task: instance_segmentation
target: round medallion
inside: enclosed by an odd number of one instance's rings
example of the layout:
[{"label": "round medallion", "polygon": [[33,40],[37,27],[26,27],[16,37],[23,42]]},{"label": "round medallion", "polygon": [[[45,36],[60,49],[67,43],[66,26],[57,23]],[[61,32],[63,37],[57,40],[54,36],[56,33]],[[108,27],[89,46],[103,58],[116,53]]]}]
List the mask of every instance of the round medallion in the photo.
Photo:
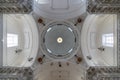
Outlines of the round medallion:
[{"label": "round medallion", "polygon": [[44,29],[42,33],[42,38],[41,42],[42,40],[42,45],[41,45],[43,53],[48,56],[55,59],[62,59],[67,58],[74,54],[75,54],[76,51],[78,47],[78,42],[79,38],[78,37],[78,33],[74,26],[69,23],[65,22],[54,22],[49,24],[44,28]]}]

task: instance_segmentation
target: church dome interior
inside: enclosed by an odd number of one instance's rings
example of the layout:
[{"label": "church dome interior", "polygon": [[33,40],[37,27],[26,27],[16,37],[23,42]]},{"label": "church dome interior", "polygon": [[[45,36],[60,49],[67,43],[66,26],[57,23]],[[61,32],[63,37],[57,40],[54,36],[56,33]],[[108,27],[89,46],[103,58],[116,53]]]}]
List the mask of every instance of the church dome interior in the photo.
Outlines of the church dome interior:
[{"label": "church dome interior", "polygon": [[60,0],[0,0],[0,80],[120,80],[120,49],[119,43],[120,41],[120,14],[119,16],[120,10],[120,1],[118,0]]}]

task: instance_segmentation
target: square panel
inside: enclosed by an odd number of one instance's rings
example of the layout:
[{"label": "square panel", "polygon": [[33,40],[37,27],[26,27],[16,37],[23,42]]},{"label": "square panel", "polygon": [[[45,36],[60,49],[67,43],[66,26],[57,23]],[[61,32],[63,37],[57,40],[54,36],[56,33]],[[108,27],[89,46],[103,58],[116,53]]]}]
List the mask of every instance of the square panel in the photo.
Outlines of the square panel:
[{"label": "square panel", "polygon": [[69,7],[69,0],[52,0],[52,5],[51,3],[52,9],[58,10],[57,9],[59,10],[60,9],[68,9]]}]

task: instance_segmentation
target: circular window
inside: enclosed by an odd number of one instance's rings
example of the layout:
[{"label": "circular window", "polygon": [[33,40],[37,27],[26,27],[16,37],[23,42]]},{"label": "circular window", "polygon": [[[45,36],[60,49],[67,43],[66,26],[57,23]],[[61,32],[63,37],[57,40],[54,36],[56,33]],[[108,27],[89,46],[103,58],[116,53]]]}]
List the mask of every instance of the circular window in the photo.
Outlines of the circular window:
[{"label": "circular window", "polygon": [[79,40],[78,35],[78,33],[74,26],[68,23],[64,22],[54,22],[50,24],[46,27],[44,29],[42,33],[42,41],[41,39],[42,43],[42,48],[43,54],[44,52],[46,56],[47,55],[55,59],[60,59],[69,57],[74,54],[75,54],[76,51],[78,47],[78,38]]}]

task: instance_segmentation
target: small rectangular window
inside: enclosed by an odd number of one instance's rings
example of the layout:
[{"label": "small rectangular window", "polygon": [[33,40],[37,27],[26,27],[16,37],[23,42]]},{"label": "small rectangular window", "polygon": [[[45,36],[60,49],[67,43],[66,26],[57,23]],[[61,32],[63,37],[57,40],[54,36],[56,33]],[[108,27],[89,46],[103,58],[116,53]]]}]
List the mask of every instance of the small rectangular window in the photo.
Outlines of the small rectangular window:
[{"label": "small rectangular window", "polygon": [[113,37],[113,33],[109,33],[111,34],[104,34],[102,37],[102,42],[103,46],[109,47],[113,47],[114,41]]},{"label": "small rectangular window", "polygon": [[7,47],[13,47],[18,46],[18,35],[16,34],[7,34]]}]

